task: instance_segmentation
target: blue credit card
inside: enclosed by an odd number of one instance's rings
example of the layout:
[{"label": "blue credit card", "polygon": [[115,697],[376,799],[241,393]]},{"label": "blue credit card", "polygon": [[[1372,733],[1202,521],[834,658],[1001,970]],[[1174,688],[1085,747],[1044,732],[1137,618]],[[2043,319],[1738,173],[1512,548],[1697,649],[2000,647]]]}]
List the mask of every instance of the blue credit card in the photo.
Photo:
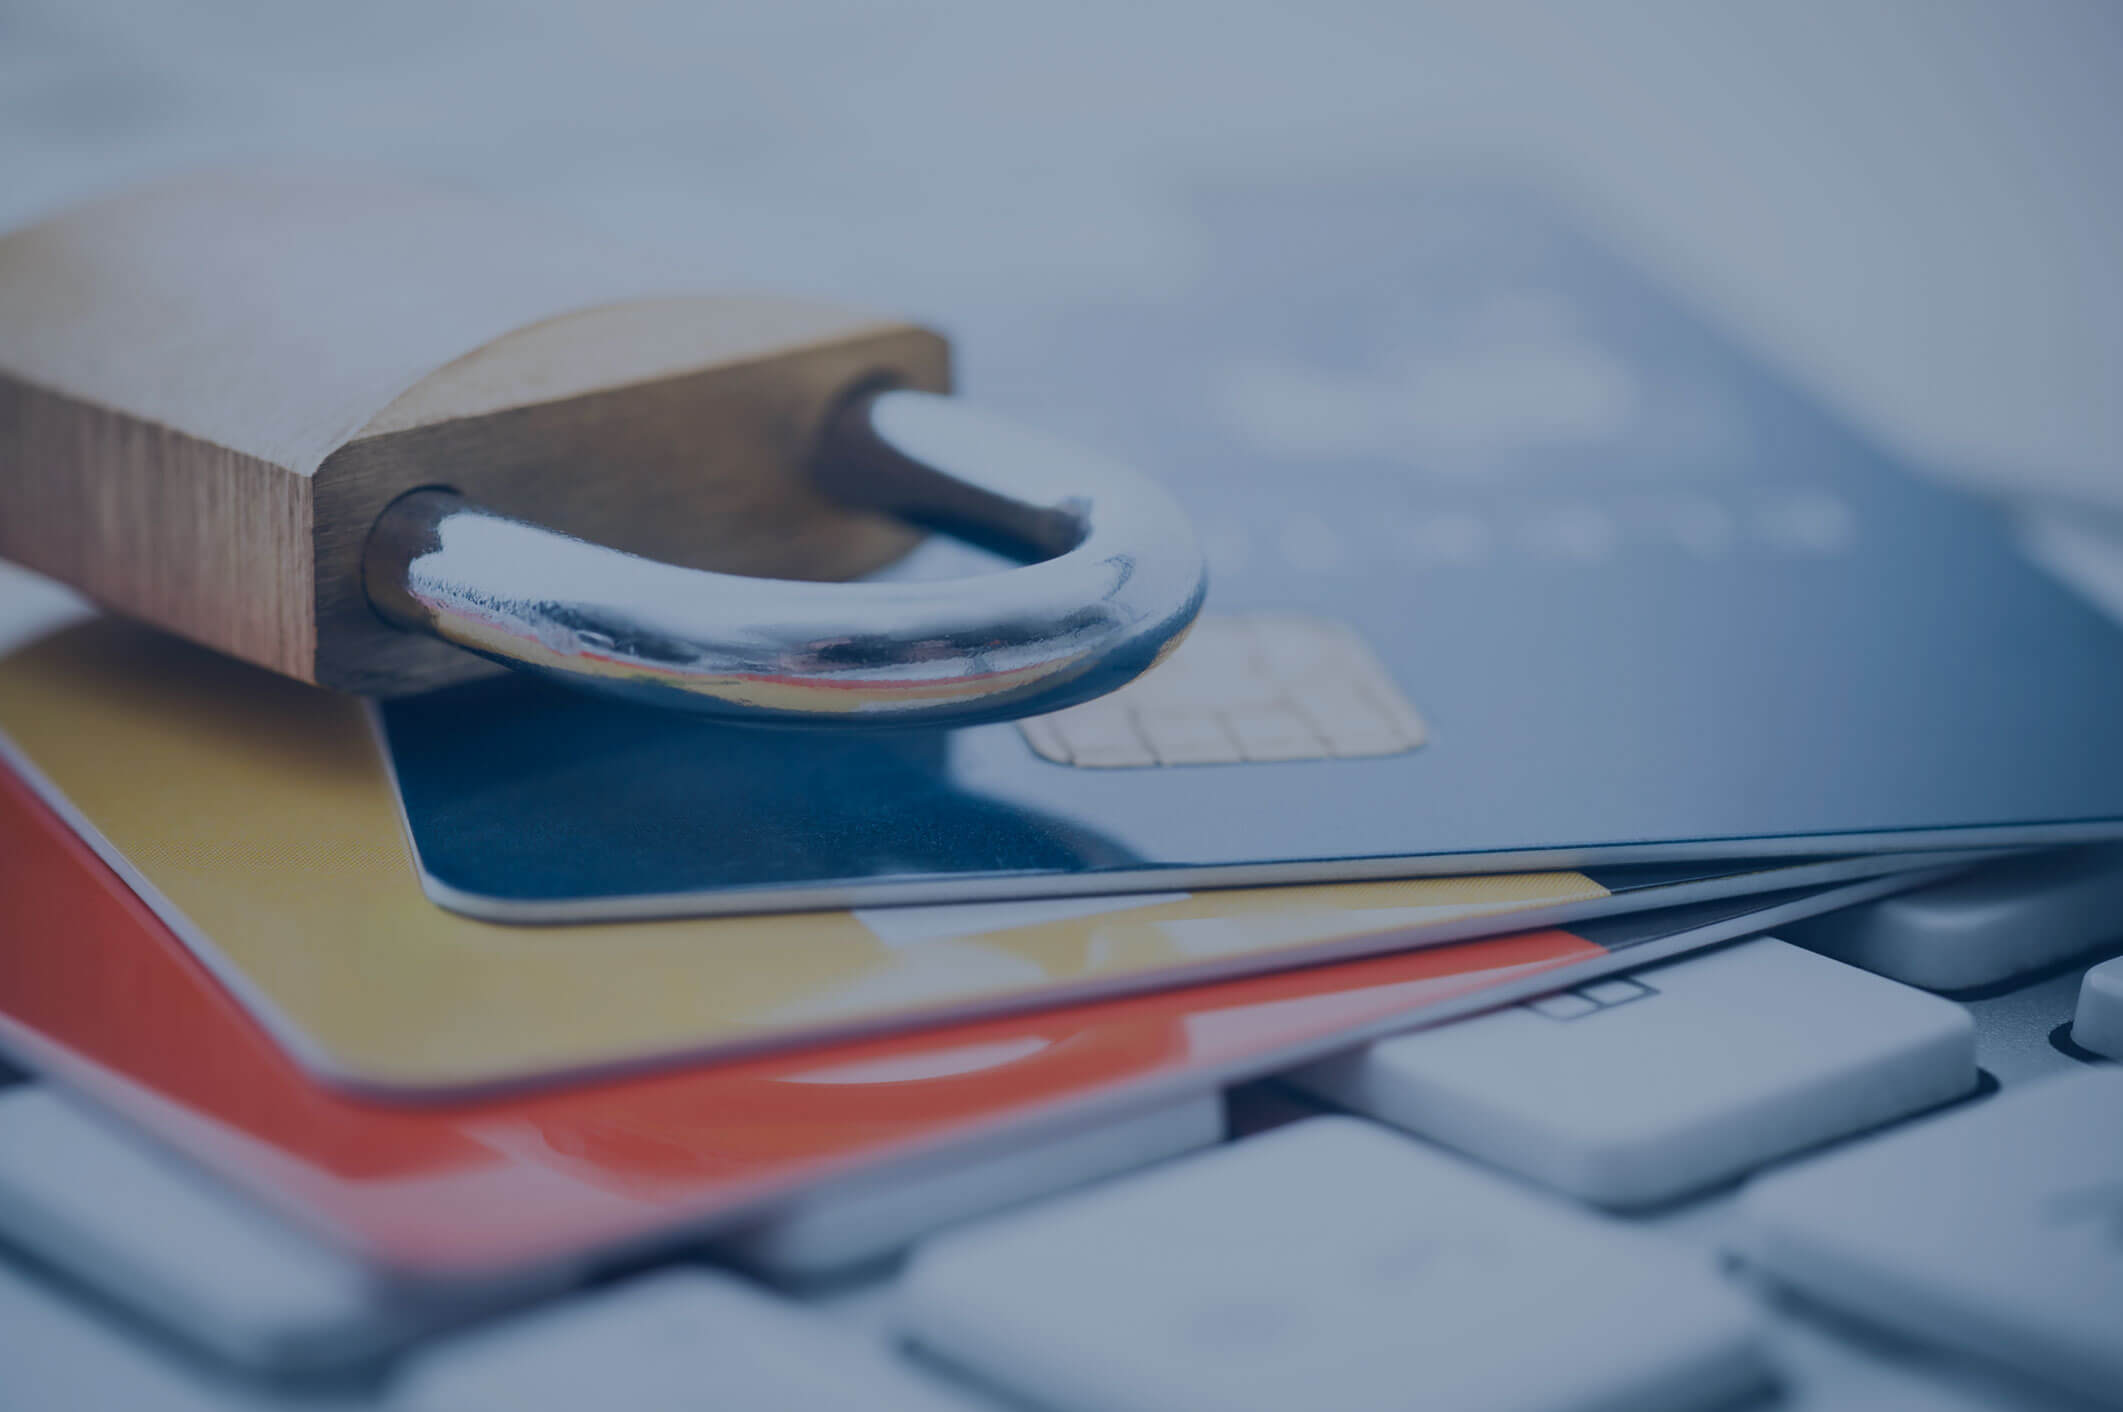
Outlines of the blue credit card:
[{"label": "blue credit card", "polygon": [[[1194,268],[1164,295],[986,310],[960,330],[972,397],[1151,469],[1190,507],[1212,556],[1210,611],[1224,627],[1190,677],[1038,724],[895,736],[738,730],[571,695],[519,677],[484,681],[379,708],[412,839],[434,891],[476,908],[664,898],[673,910],[965,897],[2013,844],[2123,834],[2123,631],[2022,559],[1994,509],[1923,481],[1531,197],[1426,180],[1356,179],[1203,190],[1191,200]],[[929,572],[979,559],[937,547]]]}]

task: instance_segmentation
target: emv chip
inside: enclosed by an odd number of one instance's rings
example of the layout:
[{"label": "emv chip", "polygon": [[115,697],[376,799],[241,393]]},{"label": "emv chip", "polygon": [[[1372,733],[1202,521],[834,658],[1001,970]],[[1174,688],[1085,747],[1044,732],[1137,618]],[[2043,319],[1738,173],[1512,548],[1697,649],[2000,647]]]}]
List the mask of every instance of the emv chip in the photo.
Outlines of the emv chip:
[{"label": "emv chip", "polygon": [[1343,623],[1283,613],[1204,617],[1170,658],[1128,686],[1092,702],[1017,723],[1032,748],[1047,761],[1084,767],[1114,768],[1384,756],[1410,751],[1426,742],[1426,725],[1358,635]]}]

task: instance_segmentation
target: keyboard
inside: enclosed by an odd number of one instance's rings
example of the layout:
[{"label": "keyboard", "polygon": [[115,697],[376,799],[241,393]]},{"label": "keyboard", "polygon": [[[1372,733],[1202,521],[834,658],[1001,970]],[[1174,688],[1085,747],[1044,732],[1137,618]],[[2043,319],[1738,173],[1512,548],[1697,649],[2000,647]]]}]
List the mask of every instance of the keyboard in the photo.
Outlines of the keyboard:
[{"label": "keyboard", "polygon": [[[0,1407],[12,1412],[229,1408],[473,1412],[577,1408],[1137,1410],[1207,1409],[2057,1409],[2123,1405],[2123,1064],[2123,847],[2095,847],[2005,859],[1925,889],[1428,1030],[1395,1036],[1230,1092],[1202,1094],[923,1177],[819,1196],[708,1245],[589,1271],[457,1310],[422,1309],[20,1071],[0,1091]],[[326,1336],[352,1321],[371,1344]]]}]

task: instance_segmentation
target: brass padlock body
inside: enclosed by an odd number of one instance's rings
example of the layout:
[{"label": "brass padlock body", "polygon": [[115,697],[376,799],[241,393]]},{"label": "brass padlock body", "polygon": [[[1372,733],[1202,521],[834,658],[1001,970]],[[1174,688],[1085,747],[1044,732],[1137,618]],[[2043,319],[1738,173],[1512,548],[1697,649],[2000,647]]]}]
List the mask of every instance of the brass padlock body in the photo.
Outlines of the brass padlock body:
[{"label": "brass padlock body", "polygon": [[915,534],[893,519],[829,504],[806,474],[826,413],[855,388],[879,382],[938,392],[949,390],[949,349],[939,334],[908,323],[776,295],[668,294],[610,250],[531,227],[509,209],[342,173],[263,171],[187,179],[89,204],[0,239],[0,555],[64,581],[112,609],[304,681],[382,696],[424,690],[499,670],[485,659],[388,627],[369,609],[361,584],[361,545],[380,511],[406,490],[448,485],[495,509],[668,562],[758,576],[834,579],[865,573],[906,551]]}]

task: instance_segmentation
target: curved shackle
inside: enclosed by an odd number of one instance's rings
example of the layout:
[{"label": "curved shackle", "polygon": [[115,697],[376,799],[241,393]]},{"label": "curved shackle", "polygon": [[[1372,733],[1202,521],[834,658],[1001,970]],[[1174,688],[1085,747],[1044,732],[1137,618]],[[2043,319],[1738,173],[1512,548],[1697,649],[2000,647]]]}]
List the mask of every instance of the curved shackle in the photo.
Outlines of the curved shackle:
[{"label": "curved shackle", "polygon": [[737,577],[648,560],[484,509],[447,490],[415,490],[389,505],[370,532],[362,562],[367,599],[386,621],[579,688],[747,723],[812,727],[957,726],[1055,711],[1115,689],[1153,665],[1190,627],[1206,592],[1205,562],[1187,517],[1165,491],[1135,472],[936,395],[893,389],[856,396],[830,419],[812,475],[823,492],[841,504],[884,511],[1029,561],[993,574],[939,581],[827,583]]}]

